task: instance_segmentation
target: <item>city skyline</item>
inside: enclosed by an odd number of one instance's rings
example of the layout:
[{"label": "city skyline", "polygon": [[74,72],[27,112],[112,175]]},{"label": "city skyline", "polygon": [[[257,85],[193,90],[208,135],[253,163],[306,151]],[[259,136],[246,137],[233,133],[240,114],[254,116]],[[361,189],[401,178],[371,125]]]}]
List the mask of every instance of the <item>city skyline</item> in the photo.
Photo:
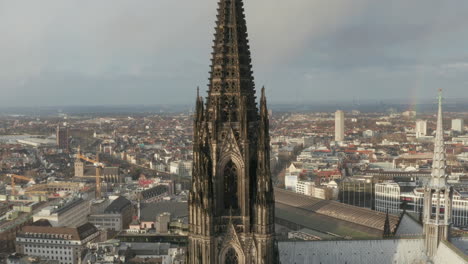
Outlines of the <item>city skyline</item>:
[{"label": "city skyline", "polygon": [[96,264],[121,263],[210,264],[411,263],[468,264],[468,125],[468,100],[464,89],[468,59],[464,50],[464,23],[468,21],[461,5],[456,6],[431,0],[379,2],[368,0],[288,0],[212,0],[180,2],[169,0],[126,0],[76,1],[48,0],[28,3],[0,0],[0,34],[6,40],[0,43],[0,128],[0,263]]},{"label": "city skyline", "polygon": [[[137,4],[123,1],[112,1],[112,8],[108,8],[110,2],[81,2],[46,1],[25,4],[15,1],[1,1],[0,32],[5,40],[0,47],[1,68],[0,89],[4,95],[0,101],[3,106],[108,105],[188,104],[192,103],[197,84],[206,91],[207,67],[214,25],[215,10],[209,8],[216,0],[189,1],[180,8],[180,3],[171,1],[141,1]],[[447,98],[463,98],[468,80],[466,75],[468,55],[463,48],[467,42],[463,6],[468,4],[456,1],[427,3],[427,1],[380,3],[369,1],[338,1],[332,4],[315,1],[296,0],[285,2],[260,0],[246,3],[257,88],[265,84],[271,103],[305,103],[331,99],[335,101],[401,99],[416,103],[431,99],[432,92],[443,86]]]}]

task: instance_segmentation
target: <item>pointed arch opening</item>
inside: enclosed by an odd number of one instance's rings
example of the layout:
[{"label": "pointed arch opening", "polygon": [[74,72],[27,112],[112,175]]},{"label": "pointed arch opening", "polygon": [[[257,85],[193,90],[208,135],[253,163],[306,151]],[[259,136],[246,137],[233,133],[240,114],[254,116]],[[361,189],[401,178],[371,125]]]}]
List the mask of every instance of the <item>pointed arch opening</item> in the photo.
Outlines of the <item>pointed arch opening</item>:
[{"label": "pointed arch opening", "polygon": [[239,258],[237,252],[232,248],[231,248],[226,252],[225,259],[225,263],[223,264],[239,264]]},{"label": "pointed arch opening", "polygon": [[235,210],[239,208],[238,201],[238,170],[236,166],[231,159],[225,166],[223,172],[224,178],[223,176],[224,182],[224,209],[231,210],[231,209]]}]

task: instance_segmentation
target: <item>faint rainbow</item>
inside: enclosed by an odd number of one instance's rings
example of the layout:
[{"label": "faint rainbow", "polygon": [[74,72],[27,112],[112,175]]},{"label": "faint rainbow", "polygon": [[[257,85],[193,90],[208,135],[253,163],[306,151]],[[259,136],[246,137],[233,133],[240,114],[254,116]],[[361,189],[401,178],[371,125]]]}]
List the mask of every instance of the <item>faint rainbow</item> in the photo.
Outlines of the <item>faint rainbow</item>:
[{"label": "faint rainbow", "polygon": [[[424,99],[433,98],[431,95],[436,93],[436,91],[430,91],[427,87],[427,80],[426,78],[431,67],[428,59],[430,56],[432,40],[431,42],[431,36],[443,30],[443,25],[441,22],[443,17],[440,15],[438,16],[434,16],[434,22],[433,20],[432,30],[426,34],[424,43],[427,43],[419,47],[419,63],[413,66],[416,70],[414,81],[410,86],[408,90],[408,94],[410,101],[408,108],[408,110],[416,111],[416,114],[418,114],[420,109],[418,108]],[[440,8],[439,11],[441,13],[444,11]],[[429,97],[427,93],[430,93]]]}]

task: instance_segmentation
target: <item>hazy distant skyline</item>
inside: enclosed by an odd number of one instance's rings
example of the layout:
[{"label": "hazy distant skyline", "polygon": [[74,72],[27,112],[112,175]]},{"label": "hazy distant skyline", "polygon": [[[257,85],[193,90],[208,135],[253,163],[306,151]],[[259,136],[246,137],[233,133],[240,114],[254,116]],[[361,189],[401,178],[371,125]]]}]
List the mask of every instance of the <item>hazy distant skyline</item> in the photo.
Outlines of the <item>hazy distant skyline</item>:
[{"label": "hazy distant skyline", "polygon": [[[195,100],[196,86],[206,91],[214,28],[217,0],[48,0],[34,1],[0,0],[0,102],[1,106],[97,105],[168,104],[190,103]],[[402,98],[415,102],[435,97],[437,88],[444,88],[446,98],[468,98],[468,15],[468,1],[458,0],[437,1],[433,0],[393,1],[358,0],[244,0],[257,90],[266,84],[268,100],[275,103],[303,103],[329,100],[336,101],[397,99]]]}]

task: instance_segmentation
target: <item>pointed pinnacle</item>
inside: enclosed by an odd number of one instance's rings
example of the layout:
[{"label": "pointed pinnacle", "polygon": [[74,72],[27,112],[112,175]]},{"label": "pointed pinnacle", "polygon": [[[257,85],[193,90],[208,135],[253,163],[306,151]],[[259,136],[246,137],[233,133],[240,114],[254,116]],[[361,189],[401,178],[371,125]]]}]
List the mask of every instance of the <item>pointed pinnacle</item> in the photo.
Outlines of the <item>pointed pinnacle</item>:
[{"label": "pointed pinnacle", "polygon": [[267,102],[265,92],[265,87],[263,86],[261,90],[260,108],[260,112],[264,114],[266,118],[267,116]]},{"label": "pointed pinnacle", "polygon": [[443,90],[441,87],[438,91],[439,97],[438,95],[439,105],[443,104],[442,103],[442,94]]},{"label": "pointed pinnacle", "polygon": [[430,184],[432,187],[437,186],[442,186],[446,184],[446,170],[445,172],[446,164],[446,158],[444,142],[443,118],[442,105],[442,89],[439,89],[438,104],[438,111],[437,118],[436,133],[434,143],[434,155],[433,159],[431,179]]}]

